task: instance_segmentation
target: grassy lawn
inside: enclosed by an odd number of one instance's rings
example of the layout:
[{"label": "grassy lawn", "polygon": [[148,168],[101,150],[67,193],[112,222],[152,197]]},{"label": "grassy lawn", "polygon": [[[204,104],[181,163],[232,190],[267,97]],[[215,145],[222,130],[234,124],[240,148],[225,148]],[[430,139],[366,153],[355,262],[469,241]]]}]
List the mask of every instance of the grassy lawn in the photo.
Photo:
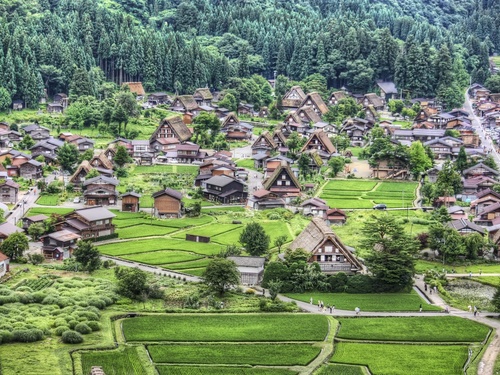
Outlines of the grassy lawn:
[{"label": "grassy lawn", "polygon": [[319,341],[323,340],[328,330],[328,321],[325,316],[305,314],[288,315],[284,314],[225,314],[221,315],[205,314],[196,316],[188,314],[146,316],[123,320],[122,326],[125,337],[129,341],[195,341],[206,342],[215,341],[240,342],[263,341]]},{"label": "grassy lawn", "polygon": [[236,164],[238,167],[255,170],[254,161],[253,159],[238,159],[237,161],[236,159]]},{"label": "grassy lawn", "polygon": [[362,147],[350,147],[347,149],[351,151],[353,156],[358,157],[359,157],[360,154],[363,149]]},{"label": "grassy lawn", "polygon": [[488,264],[460,265],[455,265],[457,266],[447,264],[443,266],[442,262],[435,262],[422,260],[418,260],[416,264],[416,268],[417,272],[422,273],[428,270],[434,269],[442,272],[444,268],[444,270],[450,274],[453,270],[457,273],[461,273],[468,274],[469,272],[476,273],[482,272],[482,274],[487,276],[488,273],[500,273],[500,264]]},{"label": "grassy lawn", "polygon": [[446,346],[432,345],[428,346],[420,345],[342,343],[335,344],[335,352],[330,361],[335,362],[349,364],[367,365],[373,375],[395,375],[408,374],[431,375],[446,375],[463,374],[462,368],[468,357],[466,346]]},{"label": "grassy lawn", "polygon": [[215,226],[207,226],[198,228],[194,228],[186,230],[181,233],[174,235],[175,238],[185,238],[185,234],[190,234],[200,236],[204,236],[213,237],[223,233],[231,231],[242,228],[242,225],[228,224],[218,224]]},{"label": "grassy lawn", "polygon": [[213,255],[219,252],[223,247],[219,245],[211,243],[205,244],[207,243],[190,242],[176,239],[154,238],[150,239],[125,242],[120,242],[102,245],[97,246],[102,254],[114,256],[120,256],[133,254],[146,253],[161,250],[182,250],[194,252],[203,255]]},{"label": "grassy lawn", "polygon": [[394,341],[433,342],[482,342],[489,331],[488,327],[477,322],[457,317],[445,316],[443,317],[398,317],[376,318],[340,318],[341,328],[337,336],[346,339],[363,340]]},{"label": "grassy lawn", "polygon": [[499,287],[500,285],[500,277],[496,276],[488,276],[484,277],[480,276],[482,277],[473,277],[472,280],[480,282],[484,284],[490,285],[492,286]]},{"label": "grassy lawn", "polygon": [[290,293],[286,294],[288,297],[309,303],[311,296],[315,305],[319,299],[326,305],[335,305],[336,309],[347,310],[353,310],[358,306],[361,310],[361,316],[363,311],[418,311],[421,303],[424,311],[437,311],[441,310],[439,307],[427,304],[420,298],[416,292],[412,291],[411,293],[396,293],[364,294],[332,293],[313,292],[309,293]]},{"label": "grassy lawn", "polygon": [[321,349],[320,347],[314,347],[310,344],[207,344],[203,345],[197,344],[178,344],[174,345],[151,345],[147,347],[152,359],[156,363],[176,363],[199,364],[225,364],[258,365],[278,365],[283,366],[302,365],[306,365],[314,359],[319,353]]},{"label": "grassy lawn", "polygon": [[224,207],[212,207],[206,208],[208,207],[202,207],[202,213],[208,213],[213,212],[211,213],[231,212],[245,212],[245,207],[237,206],[226,206]]},{"label": "grassy lawn", "polygon": [[330,365],[325,365],[320,368],[319,371],[314,374],[318,375],[366,375],[366,372],[359,366],[350,365],[334,364],[328,364]]},{"label": "grassy lawn", "polygon": [[122,256],[122,258],[129,260],[140,262],[153,265],[160,265],[170,263],[186,262],[198,260],[201,256],[183,251],[170,251],[157,251],[153,252]]},{"label": "grassy lawn", "polygon": [[186,228],[193,226],[197,226],[207,224],[213,221],[213,218],[209,216],[201,216],[198,218],[172,219],[158,219],[150,217],[136,216],[138,217],[122,218],[114,219],[113,222],[118,228],[123,228],[127,227],[141,224],[158,226],[181,229]]},{"label": "grassy lawn", "polygon": [[121,349],[110,351],[96,351],[82,352],[81,357],[82,366],[83,370],[83,374],[90,374],[92,366],[101,366],[106,374],[141,375],[148,375],[138,354],[138,350],[145,349],[142,347],[125,347]]},{"label": "grassy lawn", "polygon": [[[212,259],[203,258],[189,261],[181,261],[178,263],[171,262],[173,263],[160,264],[165,268],[167,268],[173,270],[184,270],[192,268],[197,268],[206,267],[211,260]],[[169,257],[168,260],[170,261],[172,258]]]},{"label": "grassy lawn", "polygon": [[75,210],[71,208],[63,208],[53,207],[49,208],[39,207],[34,207],[29,210],[28,211],[25,216],[33,216],[37,215],[42,214],[49,216],[54,213],[56,214],[63,215],[73,211]]},{"label": "grassy lawn", "polygon": [[197,175],[199,167],[198,166],[184,165],[161,165],[155,164],[157,165],[145,166],[134,166],[134,169],[132,171],[133,174],[151,174],[170,173],[174,174],[179,173],[184,173]]},{"label": "grassy lawn", "polygon": [[134,238],[152,236],[163,236],[170,233],[177,231],[179,229],[162,226],[153,225],[149,224],[141,224],[128,227],[122,228],[118,231],[119,237],[124,239],[129,238]]},{"label": "grassy lawn", "polygon": [[59,196],[56,194],[52,194],[54,195],[42,195],[37,199],[36,204],[50,206],[57,206],[59,203]]},{"label": "grassy lawn", "polygon": [[232,367],[228,366],[220,367],[206,366],[208,367],[184,366],[162,366],[160,365],[156,367],[160,375],[236,375],[291,375],[298,374],[298,372],[277,368],[265,368],[259,367],[255,368],[241,367]]}]

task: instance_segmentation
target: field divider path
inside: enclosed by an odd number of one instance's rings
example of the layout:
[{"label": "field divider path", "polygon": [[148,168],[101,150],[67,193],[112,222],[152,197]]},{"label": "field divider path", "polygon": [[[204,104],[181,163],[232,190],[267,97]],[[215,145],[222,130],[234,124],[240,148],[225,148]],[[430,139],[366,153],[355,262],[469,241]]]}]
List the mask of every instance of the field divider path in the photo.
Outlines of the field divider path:
[{"label": "field divider path", "polygon": [[324,183],[322,184],[314,195],[314,197],[316,197],[320,198],[321,194],[322,193],[324,188],[332,179],[325,179]]},{"label": "field divider path", "polygon": [[322,344],[322,349],[319,355],[311,362],[308,365],[304,370],[299,373],[301,375],[311,375],[319,368],[330,359],[333,354],[334,350],[334,340],[338,325],[338,322],[334,320],[332,316],[328,316],[328,332]]}]

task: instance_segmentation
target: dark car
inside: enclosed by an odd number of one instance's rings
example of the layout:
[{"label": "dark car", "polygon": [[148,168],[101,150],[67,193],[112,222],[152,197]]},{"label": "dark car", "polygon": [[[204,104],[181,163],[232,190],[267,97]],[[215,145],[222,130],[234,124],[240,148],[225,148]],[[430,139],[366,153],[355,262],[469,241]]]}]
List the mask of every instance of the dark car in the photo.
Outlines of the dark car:
[{"label": "dark car", "polygon": [[386,210],[387,208],[386,204],[378,204],[374,206],[373,209],[376,210]]}]

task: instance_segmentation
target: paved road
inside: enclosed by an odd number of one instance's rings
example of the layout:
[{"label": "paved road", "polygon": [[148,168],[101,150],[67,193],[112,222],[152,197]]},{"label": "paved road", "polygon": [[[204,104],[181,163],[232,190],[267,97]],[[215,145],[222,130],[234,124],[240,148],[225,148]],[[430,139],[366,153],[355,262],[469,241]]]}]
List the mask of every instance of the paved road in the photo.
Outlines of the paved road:
[{"label": "paved road", "polygon": [[474,112],[472,107],[472,103],[467,92],[466,91],[465,96],[464,109],[470,113],[470,117],[472,120],[472,125],[475,129],[479,136],[482,144],[488,152],[490,152],[497,164],[500,165],[500,157],[496,150],[496,149],[491,139],[485,132],[481,120]]}]

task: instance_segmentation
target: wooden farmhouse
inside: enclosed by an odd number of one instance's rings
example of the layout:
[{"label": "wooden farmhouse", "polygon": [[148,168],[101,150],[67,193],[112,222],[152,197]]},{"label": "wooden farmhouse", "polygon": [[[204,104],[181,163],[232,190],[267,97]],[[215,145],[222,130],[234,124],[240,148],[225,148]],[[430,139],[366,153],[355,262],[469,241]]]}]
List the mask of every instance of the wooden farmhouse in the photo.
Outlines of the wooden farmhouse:
[{"label": "wooden farmhouse", "polygon": [[307,94],[301,104],[301,107],[310,106],[308,107],[312,107],[313,111],[320,116],[324,115],[328,112],[328,108],[327,106],[321,97],[318,92],[313,92],[308,94]]},{"label": "wooden farmhouse", "polygon": [[77,241],[82,237],[73,231],[62,229],[55,232],[50,233],[41,237],[42,245],[42,253],[46,259],[61,260],[70,258],[76,246]]},{"label": "wooden farmhouse", "polygon": [[146,93],[143,87],[142,82],[125,82],[121,85],[123,86],[124,85],[128,86],[130,92],[134,94],[139,98],[143,98],[146,94]]},{"label": "wooden farmhouse", "polygon": [[395,82],[378,82],[377,84],[380,90],[380,97],[386,102],[387,102],[391,99],[396,99],[398,95],[398,91],[394,83]]},{"label": "wooden farmhouse", "polygon": [[456,230],[462,235],[467,235],[477,233],[484,235],[486,234],[486,229],[476,224],[464,219],[459,219],[461,220],[455,220],[448,223],[447,225],[452,228]]},{"label": "wooden farmhouse", "polygon": [[365,107],[367,107],[371,105],[378,111],[383,110],[385,105],[384,100],[375,94],[374,93],[364,94],[364,96],[361,104]]},{"label": "wooden farmhouse", "polygon": [[23,178],[28,180],[39,179],[43,177],[43,170],[42,163],[34,159],[30,159],[18,165],[18,175]]},{"label": "wooden farmhouse", "polygon": [[266,156],[270,156],[273,151],[277,150],[278,146],[274,141],[272,135],[268,131],[264,131],[254,142],[251,147],[253,155],[261,154],[265,154]]},{"label": "wooden farmhouse", "polygon": [[196,101],[192,95],[183,95],[181,96],[177,96],[173,101],[171,106],[171,110],[174,111],[185,113],[185,112],[189,112],[195,114],[199,111],[199,107]]},{"label": "wooden farmhouse", "polygon": [[148,103],[152,104],[153,105],[168,104],[170,103],[170,99],[167,93],[161,92],[155,92],[157,93],[153,93],[148,96]]},{"label": "wooden farmhouse", "polygon": [[305,127],[308,128],[313,124],[317,123],[321,121],[321,114],[315,111],[313,107],[314,106],[302,106],[294,113],[292,117],[295,122],[298,118],[301,124]]},{"label": "wooden farmhouse", "polygon": [[0,252],[0,278],[4,276],[6,273],[10,271],[10,266],[9,264],[10,260],[11,259],[4,254]]},{"label": "wooden farmhouse", "polygon": [[348,97],[344,91],[335,91],[337,92],[333,92],[330,96],[328,102],[329,105],[335,105],[339,104],[339,101]]},{"label": "wooden farmhouse", "polygon": [[93,168],[99,168],[107,170],[113,170],[114,166],[111,158],[114,156],[114,152],[110,151],[108,151],[108,155],[111,157],[106,156],[106,151],[108,150],[112,150],[109,148],[95,156],[91,159],[90,164]]},{"label": "wooden farmhouse", "polygon": [[58,230],[63,229],[67,229],[80,235],[83,240],[93,239],[101,237],[113,235],[115,231],[115,226],[112,222],[112,220],[116,215],[110,211],[103,207],[97,206],[99,207],[90,207],[76,210],[68,214],[64,215],[64,221],[55,226]]},{"label": "wooden farmhouse", "polygon": [[5,203],[16,203],[18,200],[19,185],[17,183],[10,179],[6,180],[0,180],[0,202]]},{"label": "wooden farmhouse", "polygon": [[23,217],[22,220],[23,226],[22,224],[23,229],[27,230],[32,224],[41,223],[42,223],[46,220],[50,218],[49,217],[43,214],[38,214],[40,215],[36,215],[28,217]]},{"label": "wooden farmhouse", "polygon": [[155,216],[162,218],[177,218],[181,217],[182,213],[183,206],[182,199],[182,193],[170,188],[165,189],[157,192],[152,195],[154,202],[154,210]]},{"label": "wooden farmhouse", "polygon": [[198,88],[193,95],[193,97],[198,106],[211,106],[212,100],[213,100],[213,96],[209,89],[207,88]]},{"label": "wooden farmhouse", "polygon": [[226,135],[226,140],[244,140],[251,139],[252,136],[253,126],[247,123],[240,121],[234,112],[230,112],[229,115],[222,119],[221,129],[220,131]]},{"label": "wooden farmhouse", "polygon": [[150,137],[150,141],[151,149],[157,152],[162,151],[167,151],[172,144],[183,143],[189,140],[192,134],[188,128],[184,123],[181,117],[177,116],[164,119]]},{"label": "wooden farmhouse", "polygon": [[302,105],[302,103],[306,97],[306,95],[300,86],[293,86],[284,96],[282,100],[282,109],[285,110],[294,110],[298,108]]},{"label": "wooden farmhouse", "polygon": [[363,271],[363,267],[353,253],[354,249],[344,245],[337,235],[333,231],[325,222],[323,218],[315,217],[291,244],[289,248],[293,250],[301,248],[307,251],[310,254],[309,263],[317,262],[322,272],[329,274],[340,272],[344,272],[350,274]]},{"label": "wooden farmhouse", "polygon": [[138,212],[140,208],[140,203],[139,203],[141,196],[141,194],[134,192],[128,192],[121,195],[122,201],[122,211],[131,212]]},{"label": "wooden farmhouse", "polygon": [[242,181],[223,175],[215,176],[205,181],[205,187],[203,191],[204,198],[211,201],[215,201],[224,204],[228,204],[245,203],[247,199],[248,194],[246,186]]},{"label": "wooden farmhouse", "polygon": [[344,225],[347,219],[347,216],[345,212],[341,210],[336,208],[333,208],[326,211],[325,220],[328,226],[329,225]]},{"label": "wooden farmhouse", "polygon": [[304,145],[301,150],[301,152],[305,152],[313,150],[316,150],[320,156],[322,160],[326,160],[330,159],[331,155],[335,153],[336,149],[327,135],[323,130],[315,130]]},{"label": "wooden farmhouse", "polygon": [[21,232],[25,231],[19,227],[8,222],[3,222],[5,223],[0,224],[0,244],[13,233]]},{"label": "wooden farmhouse", "polygon": [[266,258],[262,257],[250,256],[231,256],[226,259],[233,261],[236,265],[240,276],[240,283],[243,285],[259,285],[261,282],[263,277]]},{"label": "wooden farmhouse", "polygon": [[264,182],[263,185],[264,189],[272,193],[276,194],[277,197],[284,198],[287,203],[293,198],[299,196],[301,192],[301,188],[299,180],[297,178],[286,161],[282,161],[280,165],[273,172]]},{"label": "wooden farmhouse", "polygon": [[490,178],[494,179],[498,178],[498,177],[500,173],[497,171],[493,169],[482,163],[479,163],[469,168],[464,170],[463,173],[464,178],[472,178],[482,176],[490,177]]},{"label": "wooden farmhouse", "polygon": [[486,207],[493,204],[500,202],[500,193],[490,189],[486,189],[476,193],[476,200],[472,201],[470,206],[470,210],[476,215],[480,212]]},{"label": "wooden farmhouse", "polygon": [[116,189],[120,182],[117,179],[100,175],[96,177],[86,180],[83,184],[84,193],[83,193],[85,204],[90,206],[113,205],[117,204],[118,193]]}]

